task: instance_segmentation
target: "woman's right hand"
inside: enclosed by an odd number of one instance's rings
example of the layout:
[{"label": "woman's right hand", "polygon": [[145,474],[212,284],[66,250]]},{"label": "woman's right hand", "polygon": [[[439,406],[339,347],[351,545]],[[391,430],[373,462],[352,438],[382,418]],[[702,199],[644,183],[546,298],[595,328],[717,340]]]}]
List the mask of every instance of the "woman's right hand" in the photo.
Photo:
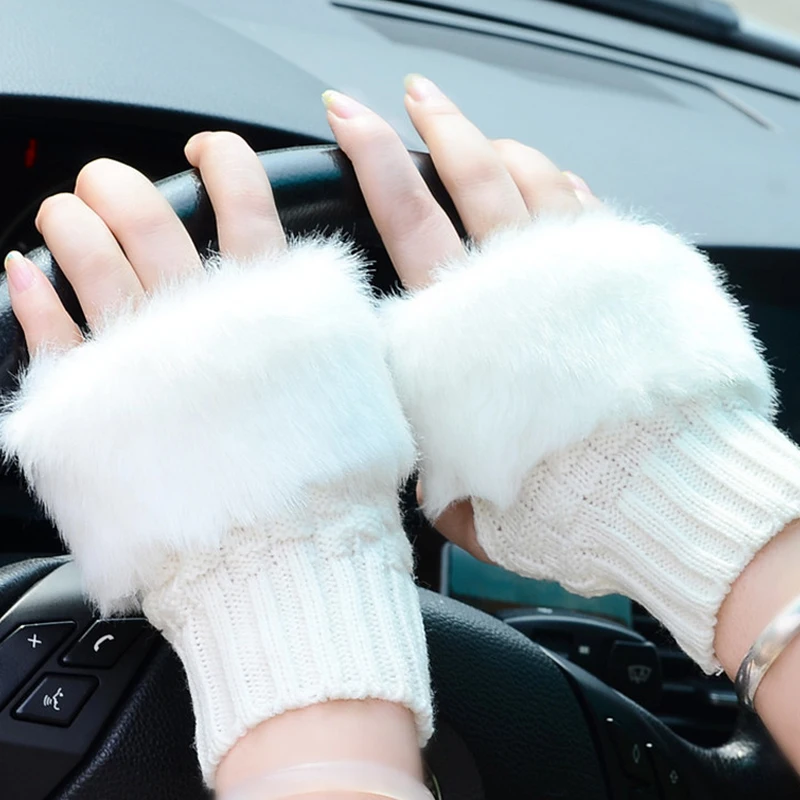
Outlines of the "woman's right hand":
[{"label": "woman's right hand", "polygon": [[[386,122],[347,96],[327,93],[328,119],[337,140],[352,161],[373,217],[407,294],[386,304],[383,315],[395,384],[420,446],[420,494],[424,510],[443,534],[477,556],[533,578],[553,580],[586,597],[620,591],[647,606],[707,672],[720,668],[712,645],[717,612],[731,585],[760,547],[800,513],[800,458],[795,447],[770,426],[774,392],[768,369],[740,308],[704,256],[659,226],[616,215],[603,207],[579,178],[562,171],[541,153],[514,141],[489,142],[432,82],[415,75],[407,79],[406,107],[473,242],[466,247],[420,177],[399,138]],[[758,487],[760,505],[747,505],[743,479]]]},{"label": "woman's right hand", "polygon": [[[514,141],[489,142],[431,82],[415,76],[407,83],[406,106],[475,245],[466,252],[448,219],[432,198],[389,125],[348,97],[328,94],[329,121],[337,139],[354,164],[370,210],[408,294],[389,303],[384,314],[391,370],[421,451],[419,499],[439,531],[474,555],[530,577],[558,581],[572,591],[589,596],[619,591],[645,605],[707,673],[723,668],[733,678],[748,647],[774,616],[800,592],[800,449],[771,424],[775,400],[770,374],[743,313],[705,257],[659,227],[598,210],[601,206],[581,180],[561,171],[541,154]],[[756,699],[759,714],[800,772],[796,676],[800,657],[799,638],[770,670]]]},{"label": "woman's right hand", "polygon": [[[458,212],[471,241],[478,243],[500,230],[529,223],[537,215],[577,215],[602,206],[583,179],[569,171],[563,171],[542,153],[513,139],[489,140],[432,81],[420,75],[410,75],[406,80],[405,106],[411,121],[429,149],[434,165]],[[467,251],[455,228],[425,184],[401,139],[388,122],[349,96],[331,90],[323,95],[330,125],[338,143],[351,160],[373,219],[402,284],[411,291],[429,285],[438,266],[461,259]],[[489,560],[476,535],[471,502],[465,499],[450,506],[434,520],[435,526],[445,537],[482,560]],[[418,502],[424,503],[424,484],[417,484]]]}]

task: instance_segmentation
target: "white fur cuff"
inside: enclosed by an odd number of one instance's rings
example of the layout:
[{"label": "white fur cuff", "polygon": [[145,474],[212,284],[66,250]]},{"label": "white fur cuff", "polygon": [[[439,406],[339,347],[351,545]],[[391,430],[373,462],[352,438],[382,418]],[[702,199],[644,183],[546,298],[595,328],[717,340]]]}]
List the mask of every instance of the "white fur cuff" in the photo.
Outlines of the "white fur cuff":
[{"label": "white fur cuff", "polygon": [[21,389],[0,420],[0,443],[7,457],[16,460],[80,564],[88,592],[105,614],[125,607],[150,588],[152,576],[166,556],[216,547],[231,530],[263,524],[304,503],[306,488],[356,478],[364,491],[394,490],[413,462],[413,445],[384,360],[382,335],[357,258],[342,243],[309,241],[247,264],[222,261],[180,283],[164,287],[139,306],[115,316],[87,342],[68,352],[37,355],[22,379]]},{"label": "white fur cuff", "polygon": [[421,449],[427,514],[435,517],[455,499],[477,496],[505,509],[516,499],[525,476],[545,457],[585,438],[601,425],[615,426],[633,418],[647,418],[662,408],[700,396],[738,399],[762,416],[770,416],[774,395],[768,371],[741,308],[724,290],[720,277],[704,256],[658,226],[620,218],[602,210],[571,219],[540,219],[523,228],[501,232],[468,253],[464,259],[440,269],[432,286],[386,304],[383,311],[389,338],[390,363],[397,389]]}]

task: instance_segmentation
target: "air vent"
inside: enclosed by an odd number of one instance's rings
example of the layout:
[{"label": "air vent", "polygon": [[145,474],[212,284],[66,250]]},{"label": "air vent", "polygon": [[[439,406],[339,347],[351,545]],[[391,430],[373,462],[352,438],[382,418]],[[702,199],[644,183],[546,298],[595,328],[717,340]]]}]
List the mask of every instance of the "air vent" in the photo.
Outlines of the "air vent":
[{"label": "air vent", "polygon": [[687,740],[701,746],[711,747],[722,745],[730,739],[734,729],[738,712],[737,702],[731,681],[724,675],[716,676],[706,676],[677,645],[665,629],[643,607],[634,604],[632,623],[633,629],[655,644],[661,659],[663,678],[663,692],[661,701],[655,713],[665,724]]}]

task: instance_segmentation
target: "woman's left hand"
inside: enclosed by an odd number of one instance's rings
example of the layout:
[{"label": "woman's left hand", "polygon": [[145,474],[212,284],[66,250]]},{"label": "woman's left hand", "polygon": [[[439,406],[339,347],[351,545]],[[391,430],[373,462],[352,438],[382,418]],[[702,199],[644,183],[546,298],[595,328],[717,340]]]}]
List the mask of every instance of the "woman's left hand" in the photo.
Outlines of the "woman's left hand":
[{"label": "woman's left hand", "polygon": [[[416,74],[406,78],[405,107],[416,129],[428,147],[434,165],[457,210],[468,236],[478,243],[499,229],[525,223],[541,213],[576,215],[600,205],[586,183],[575,174],[563,171],[539,151],[510,139],[489,140],[432,81]],[[459,258],[466,248],[449,218],[430,192],[397,133],[385,120],[347,95],[328,90],[323,96],[328,112],[328,121],[339,145],[352,161],[370,212],[401,282],[410,290],[428,285],[435,267]],[[446,537],[479,558],[488,560],[475,534],[470,501],[464,501],[453,505],[434,522],[437,529]],[[423,486],[417,486],[420,499]]]}]

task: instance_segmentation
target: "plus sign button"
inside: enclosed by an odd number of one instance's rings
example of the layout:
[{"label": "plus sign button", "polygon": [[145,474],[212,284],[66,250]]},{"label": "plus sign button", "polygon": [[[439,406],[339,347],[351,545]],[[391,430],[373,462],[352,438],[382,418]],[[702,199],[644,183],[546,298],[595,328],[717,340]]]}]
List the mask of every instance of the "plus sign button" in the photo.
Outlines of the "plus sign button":
[{"label": "plus sign button", "polygon": [[75,627],[74,623],[68,621],[21,625],[0,642],[0,706],[4,705],[30,675],[69,635]]}]

